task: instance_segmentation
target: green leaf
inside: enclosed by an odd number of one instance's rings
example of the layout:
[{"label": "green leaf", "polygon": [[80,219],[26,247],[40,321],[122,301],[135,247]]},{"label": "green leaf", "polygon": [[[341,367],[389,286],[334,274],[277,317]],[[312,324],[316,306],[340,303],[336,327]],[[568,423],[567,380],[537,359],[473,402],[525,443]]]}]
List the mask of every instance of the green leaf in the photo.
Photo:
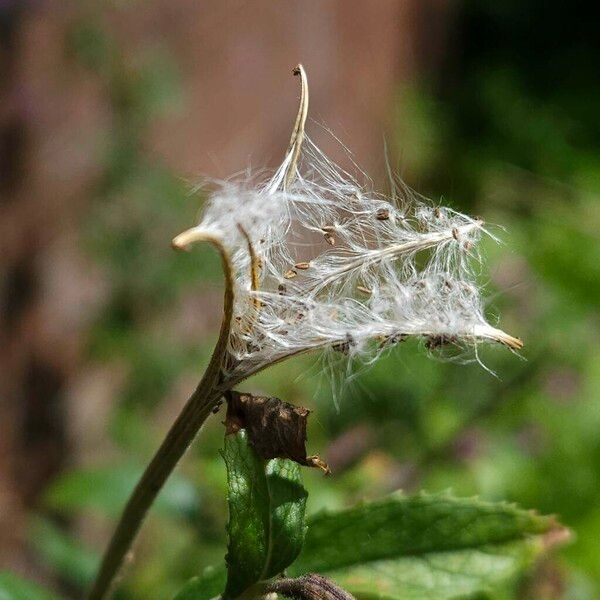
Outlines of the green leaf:
[{"label": "green leaf", "polygon": [[299,465],[287,459],[273,459],[266,462],[258,457],[249,444],[245,430],[241,430],[235,434],[225,436],[224,458],[227,466],[229,517],[228,529],[229,541],[227,558],[228,573],[225,597],[235,598],[255,583],[273,577],[288,567],[298,555],[301,549],[306,530],[304,519],[307,492],[302,486]]},{"label": "green leaf", "polygon": [[[72,470],[56,479],[45,494],[44,502],[47,507],[68,514],[78,510],[92,510],[108,517],[117,517],[132,492],[144,469],[133,465],[121,465]],[[174,516],[191,515],[195,513],[199,501],[193,484],[176,473],[166,484],[157,499],[156,508],[164,514]]]},{"label": "green leaf", "polygon": [[219,596],[224,590],[226,583],[226,572],[224,568],[220,567],[217,568],[209,567],[200,576],[195,577],[188,581],[175,597],[174,600],[210,600]]},{"label": "green leaf", "polygon": [[99,564],[99,556],[81,545],[49,520],[37,517],[32,523],[28,532],[28,537],[31,543],[46,565],[50,566],[56,574],[66,581],[80,588],[87,586],[91,582]]},{"label": "green leaf", "polygon": [[430,553],[426,555],[374,561],[345,568],[326,572],[327,576],[361,600],[456,600],[465,598],[499,598],[507,586],[515,583],[518,577],[532,562],[541,549],[539,540],[526,540],[519,543],[484,546],[478,549],[456,551],[449,553]]},{"label": "green leaf", "polygon": [[57,596],[54,595],[35,584],[19,577],[12,573],[3,571],[0,575],[0,600],[57,600]]},{"label": "green leaf", "polygon": [[475,499],[458,499],[443,495],[421,495],[410,497],[396,494],[380,501],[362,505],[335,513],[324,512],[316,515],[309,521],[309,529],[301,555],[288,572],[292,576],[314,571],[326,575],[360,599],[377,600],[444,600],[483,597],[497,598],[493,594],[509,585],[546,549],[567,537],[567,532],[552,519],[505,504],[486,503]]}]

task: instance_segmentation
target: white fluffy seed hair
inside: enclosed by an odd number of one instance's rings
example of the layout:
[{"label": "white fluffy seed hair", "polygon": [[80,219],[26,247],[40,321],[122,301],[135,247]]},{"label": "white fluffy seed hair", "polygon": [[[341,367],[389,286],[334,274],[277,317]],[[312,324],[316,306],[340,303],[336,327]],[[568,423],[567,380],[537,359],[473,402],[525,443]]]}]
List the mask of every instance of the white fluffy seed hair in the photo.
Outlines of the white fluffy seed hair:
[{"label": "white fluffy seed hair", "polygon": [[423,339],[429,349],[448,344],[476,349],[478,342],[495,341],[515,350],[522,347],[521,341],[490,325],[484,315],[480,291],[472,267],[480,263],[476,245],[485,231],[482,222],[445,207],[434,206],[400,183],[396,186],[392,199],[375,192],[366,178],[361,182],[331,162],[303,132],[309,98],[304,71],[299,67],[295,73],[302,76],[302,94],[300,110],[285,160],[272,176],[250,182],[237,180],[220,183],[208,199],[198,225],[174,239],[174,246],[184,247],[196,239],[217,239],[228,252],[234,276],[234,315],[229,341],[231,377],[245,376],[292,355],[324,347],[368,361],[377,357],[381,351],[413,335]]}]

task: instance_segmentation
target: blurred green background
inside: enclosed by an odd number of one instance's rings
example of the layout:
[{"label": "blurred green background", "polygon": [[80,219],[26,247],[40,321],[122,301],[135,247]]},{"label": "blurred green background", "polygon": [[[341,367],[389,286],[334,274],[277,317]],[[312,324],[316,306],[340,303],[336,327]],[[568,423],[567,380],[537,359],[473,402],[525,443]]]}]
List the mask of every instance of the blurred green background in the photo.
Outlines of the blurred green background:
[{"label": "blurred green background", "polygon": [[[488,314],[526,342],[521,358],[499,348],[481,349],[481,358],[497,377],[477,365],[433,360],[417,342],[404,344],[342,390],[336,406],[317,356],[293,360],[250,380],[244,388],[313,408],[308,447],[329,459],[334,477],[306,472],[310,511],[379,496],[396,489],[439,491],[509,500],[556,516],[576,533],[573,542],[523,583],[522,599],[600,599],[600,360],[598,300],[600,293],[600,118],[600,42],[590,2],[464,0],[456,2],[309,3],[300,8],[262,1],[254,10],[245,3],[88,2],[58,7],[50,2],[1,2],[5,108],[2,115],[3,171],[2,354],[3,362],[1,525],[1,564],[51,586],[66,597],[80,597],[130,489],[208,362],[221,308],[219,263],[209,248],[178,255],[169,250],[170,237],[194,221],[203,193],[190,194],[190,181],[203,174],[222,177],[249,166],[275,165],[286,144],[298,93],[288,70],[302,59],[310,77],[314,120],[331,128],[385,187],[382,134],[403,178],[420,193],[489,222],[504,244],[484,243],[487,265],[480,276],[488,292]],[[221,414],[208,423],[149,516],[118,593],[118,598],[169,598],[189,577],[224,558],[226,513]],[[313,123],[314,137],[332,141]],[[54,77],[45,81],[49,60]]]}]

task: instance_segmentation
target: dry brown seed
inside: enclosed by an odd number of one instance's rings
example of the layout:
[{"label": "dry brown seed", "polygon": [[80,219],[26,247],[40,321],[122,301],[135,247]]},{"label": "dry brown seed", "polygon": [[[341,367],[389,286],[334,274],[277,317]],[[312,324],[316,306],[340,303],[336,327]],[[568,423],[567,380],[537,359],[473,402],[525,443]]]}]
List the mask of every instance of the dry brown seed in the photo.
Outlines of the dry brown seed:
[{"label": "dry brown seed", "polygon": [[284,274],[284,278],[289,279],[296,277],[297,273],[294,269],[290,269]]},{"label": "dry brown seed", "polygon": [[330,245],[333,246],[335,245],[335,240],[334,236],[329,233],[325,233],[324,236],[325,241]]},{"label": "dry brown seed", "polygon": [[372,294],[372,290],[369,289],[369,288],[359,285],[357,285],[357,290],[364,293],[369,295]]},{"label": "dry brown seed", "polygon": [[458,241],[459,237],[459,231],[457,228],[453,228],[452,230],[452,234],[454,238],[454,239]]},{"label": "dry brown seed", "polygon": [[400,343],[405,341],[409,337],[408,334],[401,333],[397,333],[389,337],[389,342],[395,344]]},{"label": "dry brown seed", "polygon": [[393,334],[385,336],[379,336],[380,343],[379,346],[380,349],[386,348],[404,341],[408,338],[408,334],[399,333],[395,333],[397,334]]},{"label": "dry brown seed", "polygon": [[336,343],[331,346],[336,351],[340,352],[347,355],[352,347],[356,346],[356,341],[350,333],[346,333],[345,340]]},{"label": "dry brown seed", "polygon": [[310,263],[308,262],[299,262],[294,265],[294,267],[297,269],[302,270],[306,270],[310,267]]},{"label": "dry brown seed", "polygon": [[279,294],[285,294],[286,290],[286,286],[282,284],[279,284],[278,286],[278,290]]},{"label": "dry brown seed", "polygon": [[381,208],[377,210],[376,215],[376,219],[381,221],[385,220],[388,220],[390,215],[388,209],[384,208]]},{"label": "dry brown seed", "polygon": [[333,226],[326,225],[328,226],[324,226],[321,228],[324,233],[332,233],[334,232],[336,228]]},{"label": "dry brown seed", "polygon": [[438,349],[444,346],[452,344],[456,345],[458,341],[457,337],[452,335],[446,335],[442,334],[440,335],[435,335],[427,336],[426,339],[425,345],[428,350],[433,350]]},{"label": "dry brown seed", "polygon": [[441,211],[439,207],[436,207],[434,210],[434,214],[436,218],[441,218]]}]

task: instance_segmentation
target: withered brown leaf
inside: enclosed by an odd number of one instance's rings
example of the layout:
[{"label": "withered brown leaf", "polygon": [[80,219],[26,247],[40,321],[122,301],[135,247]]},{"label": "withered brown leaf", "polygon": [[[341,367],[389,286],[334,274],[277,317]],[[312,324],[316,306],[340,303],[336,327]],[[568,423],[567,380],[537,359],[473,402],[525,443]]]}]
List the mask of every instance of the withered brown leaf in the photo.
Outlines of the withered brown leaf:
[{"label": "withered brown leaf", "polygon": [[307,408],[292,405],[274,397],[259,396],[232,391],[227,395],[226,435],[233,434],[242,429],[246,430],[251,444],[257,454],[263,459],[286,458],[305,466],[319,468],[327,475],[330,471],[328,465],[316,455],[306,456],[306,433],[307,419],[310,412]]}]

